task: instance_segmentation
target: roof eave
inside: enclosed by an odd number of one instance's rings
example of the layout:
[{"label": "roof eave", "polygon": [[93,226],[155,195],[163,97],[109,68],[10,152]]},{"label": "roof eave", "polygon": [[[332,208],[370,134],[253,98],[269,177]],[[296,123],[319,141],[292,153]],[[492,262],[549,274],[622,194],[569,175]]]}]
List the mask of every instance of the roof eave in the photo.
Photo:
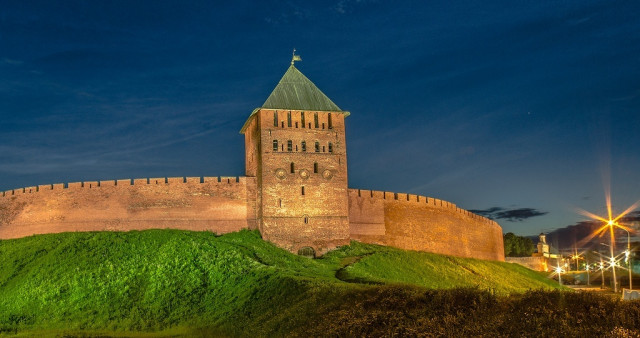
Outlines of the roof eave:
[{"label": "roof eave", "polygon": [[262,108],[258,107],[259,108],[255,108],[247,119],[240,131],[239,133],[242,134],[244,134],[247,127],[248,127],[249,123],[254,115]]}]

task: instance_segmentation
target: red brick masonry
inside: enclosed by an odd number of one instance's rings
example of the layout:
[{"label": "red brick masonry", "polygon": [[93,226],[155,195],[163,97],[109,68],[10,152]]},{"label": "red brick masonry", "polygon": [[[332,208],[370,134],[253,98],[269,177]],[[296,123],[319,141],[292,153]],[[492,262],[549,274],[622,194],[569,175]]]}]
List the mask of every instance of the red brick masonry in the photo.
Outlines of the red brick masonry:
[{"label": "red brick masonry", "polygon": [[[226,233],[243,229],[257,229],[256,177],[206,177],[202,178],[160,178],[91,182],[44,185],[0,192],[0,239],[17,238],[37,234],[77,231],[121,231],[166,228]],[[459,208],[448,202],[421,196],[366,190],[348,189],[349,234],[351,239],[408,249],[433,252],[457,256],[504,261],[501,227],[497,223]],[[290,239],[295,244],[290,251],[306,245],[314,247],[313,239],[304,237]],[[283,235],[296,233],[292,231],[282,231]]]}]

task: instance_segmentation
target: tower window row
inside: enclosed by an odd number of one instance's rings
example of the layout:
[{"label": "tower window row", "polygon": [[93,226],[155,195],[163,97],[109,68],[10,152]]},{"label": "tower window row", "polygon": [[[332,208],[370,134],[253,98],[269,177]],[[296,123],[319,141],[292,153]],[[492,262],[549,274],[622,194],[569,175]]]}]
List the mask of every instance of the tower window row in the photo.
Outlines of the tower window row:
[{"label": "tower window row", "polygon": [[[326,146],[321,144],[317,140],[314,145],[314,152],[327,152],[327,148],[329,153],[333,153],[334,149],[333,143],[329,141]],[[276,152],[280,151],[285,152],[285,143],[280,144],[277,140],[273,140],[272,147],[273,151]],[[295,151],[299,151],[300,148],[302,152],[307,152],[307,146],[306,141],[302,141],[299,148],[297,144],[295,146]],[[287,140],[286,145],[286,151],[290,152],[294,151],[294,145],[292,140]]]},{"label": "tower window row", "polygon": [[[294,162],[291,162],[290,165],[290,173],[294,174],[296,170],[296,167]],[[313,167],[313,173],[317,174],[319,171],[318,163],[316,162],[314,162]]]},{"label": "tower window row", "polygon": [[299,122],[297,121],[293,122],[292,116],[293,112],[288,111],[286,116],[286,120],[279,120],[279,115],[277,111],[273,111],[273,126],[278,127],[285,128],[285,121],[287,127],[292,128],[290,127],[300,128],[298,127],[312,129],[312,125],[316,129],[325,129],[325,124],[328,129],[333,129],[332,118],[332,113],[327,113],[327,118],[326,122],[320,122],[319,116],[317,112],[313,113],[312,123],[310,120],[307,124],[307,118],[311,117],[311,112],[300,112],[300,117]]}]

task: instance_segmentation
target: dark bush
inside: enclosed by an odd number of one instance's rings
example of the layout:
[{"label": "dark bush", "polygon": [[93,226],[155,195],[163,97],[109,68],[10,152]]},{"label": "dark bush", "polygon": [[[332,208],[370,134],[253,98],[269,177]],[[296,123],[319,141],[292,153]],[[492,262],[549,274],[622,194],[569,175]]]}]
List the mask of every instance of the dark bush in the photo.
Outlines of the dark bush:
[{"label": "dark bush", "polygon": [[538,336],[583,337],[605,336],[640,337],[640,301],[624,302],[611,297],[588,292],[532,291],[523,294],[506,297],[498,297],[486,291],[470,289],[434,290],[423,291],[405,286],[371,288],[345,297],[344,301],[299,329],[295,335],[332,336],[519,336],[525,337]]}]

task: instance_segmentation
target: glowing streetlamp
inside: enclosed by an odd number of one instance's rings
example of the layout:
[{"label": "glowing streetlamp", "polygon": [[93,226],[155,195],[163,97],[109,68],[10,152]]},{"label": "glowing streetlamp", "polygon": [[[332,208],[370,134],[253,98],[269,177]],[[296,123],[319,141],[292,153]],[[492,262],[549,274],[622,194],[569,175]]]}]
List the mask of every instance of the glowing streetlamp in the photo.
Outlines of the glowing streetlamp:
[{"label": "glowing streetlamp", "polygon": [[628,266],[629,276],[629,289],[632,290],[632,269],[630,257],[631,253],[630,240],[630,234],[628,230],[623,227],[619,226],[617,226],[621,229],[627,232],[628,238],[627,245],[627,249],[625,252],[625,264],[626,262]]},{"label": "glowing streetlamp", "polygon": [[[617,223],[615,219],[610,219],[607,223],[610,229],[611,235],[611,246],[610,244],[611,252],[611,259],[613,263],[612,265],[613,269],[614,279],[615,281],[615,261],[613,257],[613,244],[614,246],[613,231],[614,227],[624,230],[627,234],[627,250],[623,253],[625,253],[625,262],[628,266],[629,276],[629,288],[632,289],[632,270],[630,262],[631,247],[630,246],[630,232],[626,228]],[[617,288],[613,290],[617,292]]]},{"label": "glowing streetlamp", "polygon": [[604,270],[604,263],[601,257],[599,266],[601,273],[601,289],[604,289],[605,287]]},{"label": "glowing streetlamp", "polygon": [[559,284],[562,285],[562,282],[561,275],[563,271],[563,269],[559,266],[555,268],[555,272],[558,274],[559,280]]},{"label": "glowing streetlamp", "polygon": [[579,271],[579,261],[584,258],[576,251],[576,253],[575,253],[569,257],[575,261],[576,268],[576,271]]},{"label": "glowing streetlamp", "polygon": [[614,293],[618,291],[617,285],[616,272],[615,266],[614,247],[615,243],[614,242],[614,231],[615,221],[611,219],[609,219],[607,223],[608,226],[610,231],[610,246],[609,244],[610,250],[610,265],[612,269],[613,279]]},{"label": "glowing streetlamp", "polygon": [[585,269],[587,273],[587,286],[590,286],[590,267],[588,261],[587,262],[585,268]]},{"label": "glowing streetlamp", "polygon": [[[589,240],[597,235],[601,236],[608,228],[610,235],[610,256],[614,285],[614,292],[618,292],[616,276],[616,268],[614,251],[615,249],[614,228],[619,228],[627,231],[628,237],[628,245],[629,257],[630,255],[630,236],[628,228],[617,223],[617,221],[633,210],[640,206],[640,201],[637,201],[620,214],[617,216],[613,217],[612,211],[610,193],[606,193],[608,219],[604,218],[580,209],[580,213],[595,220],[601,221],[605,224],[588,236],[585,240]],[[632,285],[631,268],[630,271],[630,289]]]}]

